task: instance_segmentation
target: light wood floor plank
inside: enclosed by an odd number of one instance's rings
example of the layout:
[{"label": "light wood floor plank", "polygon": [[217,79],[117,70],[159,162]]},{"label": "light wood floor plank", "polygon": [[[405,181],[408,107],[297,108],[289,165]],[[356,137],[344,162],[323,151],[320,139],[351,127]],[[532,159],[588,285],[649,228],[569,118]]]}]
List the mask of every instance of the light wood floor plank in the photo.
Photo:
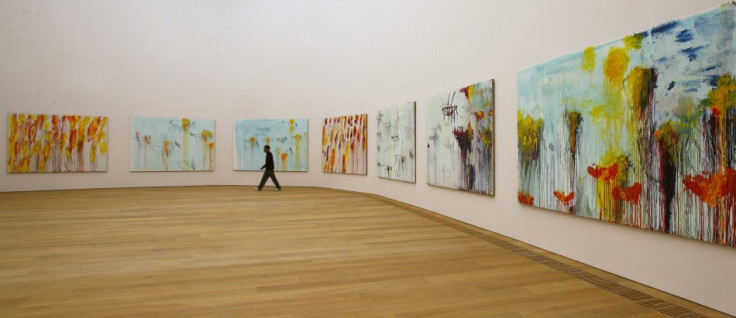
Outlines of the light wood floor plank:
[{"label": "light wood floor plank", "polygon": [[0,316],[5,317],[633,317],[726,317],[718,312],[530,246],[426,211],[373,195],[316,188],[286,188],[281,192],[254,192],[250,187],[228,186],[139,188],[0,193]]}]

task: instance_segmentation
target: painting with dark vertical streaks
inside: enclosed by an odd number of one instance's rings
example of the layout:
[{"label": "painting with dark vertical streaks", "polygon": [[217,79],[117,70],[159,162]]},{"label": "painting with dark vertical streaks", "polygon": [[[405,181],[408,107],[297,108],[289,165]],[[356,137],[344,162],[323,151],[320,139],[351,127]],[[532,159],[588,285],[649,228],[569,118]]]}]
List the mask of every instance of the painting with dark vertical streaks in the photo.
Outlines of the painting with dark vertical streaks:
[{"label": "painting with dark vertical streaks", "polygon": [[76,172],[107,171],[107,128],[108,118],[103,116],[55,115],[15,113],[9,114],[8,173]]},{"label": "painting with dark vertical streaks", "polygon": [[259,170],[265,163],[263,147],[269,145],[274,156],[274,171],[308,171],[308,119],[248,119],[234,121],[234,149],[233,154],[234,170]]},{"label": "painting with dark vertical streaks", "polygon": [[415,102],[410,102],[405,104],[381,109],[378,114],[377,121],[377,168],[379,177],[396,180],[415,183],[416,157]]},{"label": "painting with dark vertical streaks", "polygon": [[731,246],[736,245],[736,80],[736,43],[734,38],[736,27],[736,3],[727,3],[710,11],[662,24],[602,45],[589,47],[583,50],[522,71],[518,75],[519,94],[518,123],[519,187],[517,197],[521,203],[615,223]]},{"label": "painting with dark vertical streaks", "polygon": [[171,118],[130,118],[130,171],[211,171],[215,169],[215,121],[211,119]]},{"label": "painting with dark vertical streaks", "polygon": [[428,169],[428,184],[436,186],[492,196],[494,192],[494,123],[493,80],[488,80],[427,99]]},{"label": "painting with dark vertical streaks", "polygon": [[367,114],[357,114],[353,115],[328,118],[324,118],[322,133],[322,162],[323,172],[343,174],[350,174],[367,175]]}]

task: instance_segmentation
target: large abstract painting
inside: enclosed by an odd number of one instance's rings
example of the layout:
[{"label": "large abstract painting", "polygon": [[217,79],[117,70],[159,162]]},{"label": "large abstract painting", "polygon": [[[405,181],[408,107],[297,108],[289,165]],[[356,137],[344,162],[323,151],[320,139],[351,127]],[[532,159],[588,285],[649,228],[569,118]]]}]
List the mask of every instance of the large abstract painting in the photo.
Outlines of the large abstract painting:
[{"label": "large abstract painting", "polygon": [[63,172],[107,171],[107,117],[97,116],[55,115],[13,113],[9,115],[8,173]]},{"label": "large abstract painting", "polygon": [[271,146],[271,151],[275,157],[274,164],[276,171],[307,171],[308,165],[308,119],[255,119],[253,120],[235,120],[234,125],[234,170],[259,170],[265,163],[265,154],[262,149],[266,145]]},{"label": "large abstract painting", "polygon": [[354,174],[367,175],[367,114],[355,114],[357,115],[343,116],[324,119],[322,134],[322,162],[323,172],[346,174]]},{"label": "large abstract painting", "polygon": [[519,182],[518,199],[521,203],[596,219],[732,246],[736,244],[736,85],[735,3],[729,3],[708,12],[663,24],[647,30],[521,71],[518,75],[519,94],[518,127]]},{"label": "large abstract painting", "polygon": [[493,80],[488,80],[428,99],[427,104],[428,159],[428,184],[436,186],[459,190],[486,195],[494,195],[494,100]]},{"label": "large abstract painting", "polygon": [[415,102],[410,102],[405,104],[386,108],[379,110],[377,121],[377,168],[379,177],[415,183],[416,157]]},{"label": "large abstract painting", "polygon": [[131,118],[130,125],[130,171],[210,171],[215,169],[215,121],[210,119],[170,118]]}]

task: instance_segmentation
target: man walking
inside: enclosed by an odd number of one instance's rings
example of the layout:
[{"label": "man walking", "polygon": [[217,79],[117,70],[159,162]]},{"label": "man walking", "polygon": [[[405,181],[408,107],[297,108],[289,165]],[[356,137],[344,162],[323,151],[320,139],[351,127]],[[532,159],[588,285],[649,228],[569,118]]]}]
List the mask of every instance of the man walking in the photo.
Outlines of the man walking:
[{"label": "man walking", "polygon": [[281,188],[275,175],[274,170],[274,161],[272,153],[270,151],[270,145],[264,146],[264,151],[266,154],[266,161],[264,166],[260,168],[261,170],[265,169],[262,179],[258,187],[254,188],[258,191],[261,191],[268,179],[270,177],[276,187],[273,191],[280,191]]}]

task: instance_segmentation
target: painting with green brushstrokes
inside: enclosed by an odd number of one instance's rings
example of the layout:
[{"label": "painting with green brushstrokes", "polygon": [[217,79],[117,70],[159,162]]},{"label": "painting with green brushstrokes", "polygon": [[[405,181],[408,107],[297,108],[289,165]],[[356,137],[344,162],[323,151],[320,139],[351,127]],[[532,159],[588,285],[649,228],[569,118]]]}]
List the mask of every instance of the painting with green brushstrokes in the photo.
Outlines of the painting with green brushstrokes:
[{"label": "painting with green brushstrokes", "polygon": [[519,186],[517,198],[523,204],[729,246],[736,245],[736,3],[732,2],[702,13],[665,23],[602,45],[588,47],[581,51],[520,71],[518,75],[518,144]]}]

